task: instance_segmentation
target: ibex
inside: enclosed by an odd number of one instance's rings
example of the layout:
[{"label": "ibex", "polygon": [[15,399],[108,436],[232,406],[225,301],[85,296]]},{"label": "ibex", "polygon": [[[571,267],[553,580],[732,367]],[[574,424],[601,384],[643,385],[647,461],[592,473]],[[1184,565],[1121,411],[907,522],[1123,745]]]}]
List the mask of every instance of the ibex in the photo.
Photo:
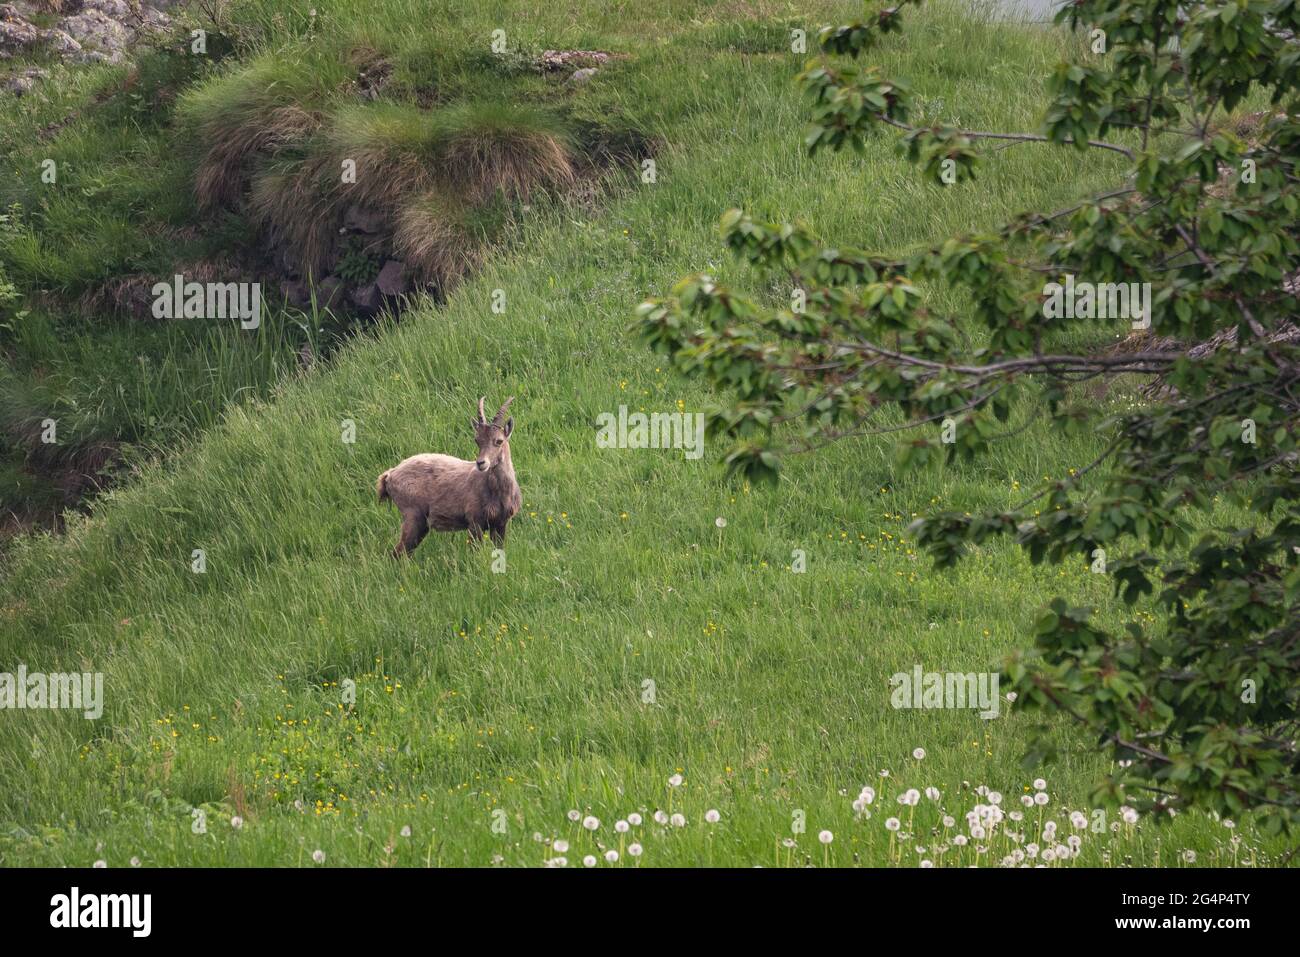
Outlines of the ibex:
[{"label": "ibex", "polygon": [[400,538],[392,554],[397,558],[414,550],[430,530],[445,531],[468,530],[474,542],[480,541],[483,531],[489,531],[495,544],[504,545],[508,523],[521,507],[521,495],[511,460],[509,441],[514,421],[505,415],[514,397],[508,398],[489,423],[484,412],[485,396],[478,401],[478,418],[471,421],[479,453],[473,462],[441,454],[418,454],[379,475],[376,487],[379,501],[390,500],[402,515]]}]

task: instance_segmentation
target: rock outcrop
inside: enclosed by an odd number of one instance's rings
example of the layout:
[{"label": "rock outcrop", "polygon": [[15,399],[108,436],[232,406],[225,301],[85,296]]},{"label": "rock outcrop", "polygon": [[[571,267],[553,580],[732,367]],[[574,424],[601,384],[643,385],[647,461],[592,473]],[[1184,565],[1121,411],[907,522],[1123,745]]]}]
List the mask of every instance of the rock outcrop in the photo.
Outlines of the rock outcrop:
[{"label": "rock outcrop", "polygon": [[[131,46],[144,37],[168,28],[172,20],[161,10],[172,5],[172,0],[146,0],[135,8],[124,0],[73,0],[62,5],[59,18],[51,28],[39,28],[34,21],[39,19],[35,5],[24,0],[0,4],[0,61],[25,59],[33,56],[48,57],[71,63],[117,63],[125,59]],[[19,96],[31,92],[47,75],[46,71],[30,66],[21,66],[6,73],[0,72],[0,89]]]}]

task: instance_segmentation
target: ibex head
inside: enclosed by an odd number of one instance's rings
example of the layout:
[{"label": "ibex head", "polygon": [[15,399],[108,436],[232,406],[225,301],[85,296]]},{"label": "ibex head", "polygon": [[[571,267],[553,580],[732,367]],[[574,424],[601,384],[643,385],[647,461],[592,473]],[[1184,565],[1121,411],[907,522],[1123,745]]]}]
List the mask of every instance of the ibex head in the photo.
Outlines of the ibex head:
[{"label": "ibex head", "polygon": [[479,471],[488,471],[499,463],[513,429],[513,418],[506,418],[506,413],[514,397],[508,398],[490,422],[486,417],[484,407],[485,397],[480,397],[478,404],[478,416],[472,421],[478,452],[475,463]]}]

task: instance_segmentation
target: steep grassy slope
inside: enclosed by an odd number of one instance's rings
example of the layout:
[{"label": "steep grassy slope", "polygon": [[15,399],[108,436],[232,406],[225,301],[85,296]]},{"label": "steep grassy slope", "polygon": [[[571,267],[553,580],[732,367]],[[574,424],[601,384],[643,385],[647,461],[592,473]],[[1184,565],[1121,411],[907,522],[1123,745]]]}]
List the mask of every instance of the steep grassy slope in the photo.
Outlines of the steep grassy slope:
[{"label": "steep grassy slope", "polygon": [[[735,275],[712,230],[727,205],[804,218],[825,234],[893,251],[1110,183],[1115,167],[1058,151],[1006,149],[974,190],[924,188],[884,141],[862,157],[809,160],[798,149],[804,114],[791,82],[804,58],[787,53],[789,26],[815,27],[851,9],[662,2],[591,6],[584,17],[511,3],[490,14],[458,13],[437,28],[486,38],[498,26],[552,45],[630,52],[626,67],[591,81],[641,129],[662,139],[654,184],[643,184],[599,214],[553,211],[532,222],[515,248],[437,308],[426,306],[264,402],[241,407],[184,453],[113,494],[62,538],[41,537],[18,547],[0,607],[0,663],[48,671],[103,671],[108,706],[98,723],[58,712],[4,714],[0,725],[0,863],[308,864],[318,848],[328,864],[529,864],[621,850],[620,865],[798,863],[994,863],[1013,846],[1000,836],[985,855],[950,841],[941,815],[962,819],[987,785],[1012,809],[1034,777],[1017,766],[1027,727],[1012,707],[994,722],[967,711],[893,710],[887,680],[898,671],[984,671],[1025,638],[1034,612],[1056,589],[1119,613],[1099,575],[1032,570],[1017,552],[991,547],[952,574],[935,574],[904,538],[910,516],[934,504],[962,509],[1008,502],[1028,485],[1090,460],[1092,449],[1037,430],[1015,439],[995,462],[898,475],[888,441],[866,440],[794,462],[778,491],[725,484],[712,454],[691,462],[679,452],[597,449],[594,418],[623,404],[648,411],[698,410],[710,399],[666,375],[625,330],[634,304],[696,268]],[[374,502],[374,476],[415,450],[470,454],[467,416],[481,393],[494,402],[516,394],[513,448],[526,508],[513,525],[504,574],[460,536],[432,536],[407,564],[389,559],[397,517]],[[942,114],[972,124],[1026,128],[1041,108],[1039,77],[1060,55],[1063,37],[974,22],[956,8],[936,8],[878,54],[886,71],[908,77]],[[1269,853],[1242,822],[1239,848],[1221,824],[1183,816],[1159,831],[1149,822],[1084,833],[1079,863],[1173,863],[1189,847],[1205,861],[1263,861]],[[1040,844],[1037,824],[1087,806],[1098,760],[1061,728],[1067,759],[1046,773],[1050,802],[1013,827]],[[869,819],[849,806],[864,783],[880,792]],[[912,810],[894,802],[909,787],[943,792]],[[653,811],[684,814],[684,827],[653,825]],[[621,836],[611,826],[636,811],[645,821]],[[793,549],[807,552],[807,573],[789,571]],[[569,819],[572,809],[600,820],[594,832]],[[192,550],[206,552],[206,573],[191,572]],[[356,422],[356,443],[341,442],[343,420]],[[536,843],[534,836],[568,841],[567,852]],[[505,312],[491,310],[493,290],[505,290]],[[906,841],[883,823],[898,814]]]},{"label": "steep grassy slope", "polygon": [[[581,91],[566,69],[544,69],[538,35],[514,31],[500,56],[479,30],[412,31],[411,23],[439,12],[425,4],[329,5],[311,13],[253,2],[209,6],[221,16],[179,12],[171,28],[134,48],[131,62],[111,67],[67,67],[53,83],[0,108],[0,153],[7,157],[0,187],[0,548],[7,525],[45,518],[78,501],[79,491],[212,425],[227,404],[266,394],[277,380],[317,356],[411,287],[443,294],[501,243],[530,208],[561,196],[596,200],[613,168],[644,153],[644,146],[600,86]],[[198,281],[261,283],[265,303],[255,332],[212,321],[160,322],[153,316],[153,285],[179,274]],[[383,297],[375,281],[390,258],[403,265]],[[47,420],[58,422],[57,445],[42,434]],[[199,51],[190,30],[204,31]]]}]

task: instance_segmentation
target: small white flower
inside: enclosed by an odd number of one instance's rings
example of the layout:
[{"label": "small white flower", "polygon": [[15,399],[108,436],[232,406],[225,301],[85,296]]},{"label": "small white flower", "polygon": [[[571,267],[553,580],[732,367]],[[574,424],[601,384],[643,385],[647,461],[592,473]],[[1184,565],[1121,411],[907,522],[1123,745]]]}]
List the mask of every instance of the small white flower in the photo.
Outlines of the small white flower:
[{"label": "small white flower", "polygon": [[600,824],[599,820],[595,817],[589,815],[582,820],[582,826],[589,831],[594,831],[599,828]]},{"label": "small white flower", "polygon": [[1070,821],[1072,826],[1076,829],[1084,829],[1087,825],[1087,818],[1081,811],[1073,811],[1070,815]]},{"label": "small white flower", "polygon": [[569,849],[569,845],[567,841],[562,839],[556,839],[553,844],[553,848],[557,853],[561,854],[565,853]]},{"label": "small white flower", "polygon": [[1028,794],[1023,794],[1020,798],[1022,805],[1029,807],[1033,806],[1034,802],[1033,796]]},{"label": "small white flower", "polygon": [[949,815],[945,815],[942,819],[942,823],[945,828],[952,828],[955,824],[955,819]]},{"label": "small white flower", "polygon": [[574,809],[567,812],[568,819],[572,822],[578,822],[582,816],[579,810]]},{"label": "small white flower", "polygon": [[583,859],[583,865],[589,868],[597,865],[597,858],[593,855],[586,855]]},{"label": "small white flower", "polygon": [[822,830],[818,835],[819,842],[825,845],[830,844],[833,840],[833,833],[828,830]]},{"label": "small white flower", "polygon": [[869,805],[875,802],[876,792],[870,786],[864,786],[859,796],[864,805]]},{"label": "small white flower", "polygon": [[130,860],[130,866],[137,868],[141,866],[141,861],[139,857],[132,857]]},{"label": "small white flower", "polygon": [[937,801],[941,799],[942,795],[939,789],[932,786],[925,789],[925,796],[932,801]]},{"label": "small white flower", "polygon": [[324,850],[317,849],[312,854],[312,860],[318,864],[324,864],[326,857]]},{"label": "small white flower", "polygon": [[900,829],[901,823],[899,819],[895,817],[891,817],[885,821],[885,825],[888,830],[897,831]]},{"label": "small white flower", "polygon": [[614,863],[618,861],[619,855],[616,850],[610,849],[604,855],[606,861],[610,863]]},{"label": "small white flower", "polygon": [[927,859],[923,859],[918,866],[923,869],[928,869],[933,867],[933,862]]},{"label": "small white flower", "polygon": [[1039,846],[1035,843],[1030,843],[1025,846],[1025,853],[1028,858],[1037,858],[1039,851]]},{"label": "small white flower", "polygon": [[96,860],[93,864],[93,868],[107,868],[107,864],[105,860],[99,859],[101,860]]},{"label": "small white flower", "polygon": [[1047,863],[1050,863],[1054,861],[1056,857],[1054,850],[1050,848],[1042,850],[1041,860]]},{"label": "small white flower", "polygon": [[1014,703],[1017,699],[1017,693],[1013,691],[1014,692],[1009,692],[1005,695],[1006,701]]},{"label": "small white flower", "polygon": [[926,751],[922,748],[918,747],[913,750],[912,755],[916,760],[923,760],[926,755]]},{"label": "small white flower", "polygon": [[232,828],[238,830],[243,827],[244,821],[242,817],[238,816],[233,816],[230,821]]},{"label": "small white flower", "polygon": [[958,834],[953,839],[953,845],[960,847],[965,847],[968,843],[968,838],[964,835]]},{"label": "small white flower", "polygon": [[1190,864],[1195,862],[1197,858],[1196,851],[1189,849],[1183,851],[1182,857],[1185,862]]},{"label": "small white flower", "polygon": [[1138,818],[1138,814],[1136,810],[1130,807],[1125,807],[1121,809],[1122,817],[1125,823],[1132,825],[1137,823]]},{"label": "small white flower", "polygon": [[720,820],[720,813],[715,809],[711,809],[705,812],[705,821],[711,824],[717,824]]},{"label": "small white flower", "polygon": [[669,821],[667,813],[661,810],[657,810],[654,814],[653,817],[656,822],[661,825],[666,825]]},{"label": "small white flower", "polygon": [[995,805],[999,805],[1002,800],[1002,795],[1000,792],[992,791],[987,794],[987,798],[990,804]]},{"label": "small white flower", "polygon": [[1039,791],[1034,796],[1033,800],[1036,805],[1042,806],[1048,804],[1049,798],[1045,791]]},{"label": "small white flower", "polygon": [[627,851],[628,854],[633,857],[637,857],[641,856],[643,849],[639,843],[633,843],[628,846]]},{"label": "small white flower", "polygon": [[681,774],[673,774],[668,780],[669,785],[675,788],[680,786],[683,782],[683,778]]},{"label": "small white flower", "polygon": [[404,825],[399,832],[401,837],[407,838],[411,837],[412,833],[412,828],[408,825]]},{"label": "small white flower", "polygon": [[633,826],[640,826],[642,823],[642,816],[638,813],[633,813],[628,815],[627,821]]},{"label": "small white flower", "polygon": [[1047,785],[1046,781],[1041,778],[1033,780],[1033,787],[1035,790],[1042,791],[1046,789]]},{"label": "small white flower", "polygon": [[624,820],[620,820],[615,823],[614,828],[617,833],[627,833],[630,829],[630,825],[628,821]]},{"label": "small white flower", "polygon": [[684,827],[686,823],[685,817],[680,813],[674,813],[669,820],[673,827]]}]

